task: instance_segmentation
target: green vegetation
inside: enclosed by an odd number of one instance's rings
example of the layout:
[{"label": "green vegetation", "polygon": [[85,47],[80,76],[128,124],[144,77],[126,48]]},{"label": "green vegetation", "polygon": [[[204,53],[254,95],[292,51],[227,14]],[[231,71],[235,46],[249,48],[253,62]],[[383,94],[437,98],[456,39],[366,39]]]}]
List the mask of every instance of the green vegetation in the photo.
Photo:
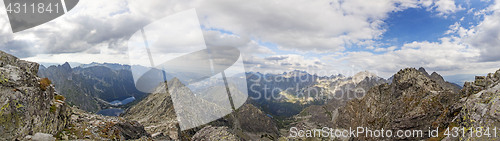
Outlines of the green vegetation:
[{"label": "green vegetation", "polygon": [[120,136],[120,131],[118,130],[116,130],[112,127],[116,124],[111,122],[106,122],[105,125],[100,127],[101,129],[101,131],[100,136],[104,138],[107,138],[115,140],[119,140],[121,139]]},{"label": "green vegetation", "polygon": [[304,111],[303,111],[299,113],[299,116],[307,116],[308,114],[308,112]]},{"label": "green vegetation", "polygon": [[50,110],[48,110],[52,113],[55,113],[57,109],[57,108],[55,105],[51,105]]},{"label": "green vegetation", "polygon": [[42,91],[45,91],[46,90],[49,85],[50,87],[51,81],[47,78],[42,78],[40,81],[40,89],[41,87]]},{"label": "green vegetation", "polygon": [[21,123],[20,114],[15,111],[10,111],[10,113],[5,114],[4,111],[6,111],[10,106],[10,102],[8,102],[8,103],[2,106],[0,110],[0,126],[1,124],[4,128],[8,129],[12,127],[19,127]]},{"label": "green vegetation", "polygon": [[56,95],[55,94],[54,99],[57,100],[65,101],[65,97],[61,95]]},{"label": "green vegetation", "polygon": [[7,83],[8,81],[7,77],[6,79],[5,77],[0,71],[0,83],[3,84]]},{"label": "green vegetation", "polygon": [[[73,124],[70,124],[69,126],[65,128],[61,131],[57,133],[54,137],[58,140],[65,140],[70,139],[68,140],[75,139],[81,139],[86,137],[84,136],[91,136],[92,133],[89,131],[87,130],[86,132],[86,127],[77,127]],[[66,139],[62,138],[65,136],[69,137]]]},{"label": "green vegetation", "polygon": [[0,116],[3,115],[3,111],[8,107],[9,107],[9,103],[8,103],[4,105],[3,105],[0,110]]},{"label": "green vegetation", "polygon": [[23,107],[25,106],[17,102],[16,103],[16,109],[18,109]]}]

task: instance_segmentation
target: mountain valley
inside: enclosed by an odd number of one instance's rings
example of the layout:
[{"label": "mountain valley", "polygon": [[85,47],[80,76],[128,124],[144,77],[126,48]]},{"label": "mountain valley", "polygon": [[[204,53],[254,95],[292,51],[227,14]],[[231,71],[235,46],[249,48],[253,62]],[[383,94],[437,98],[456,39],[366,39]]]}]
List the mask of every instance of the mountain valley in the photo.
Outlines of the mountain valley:
[{"label": "mountain valley", "polygon": [[[375,129],[423,129],[436,128],[442,130],[455,127],[477,127],[500,126],[499,102],[500,98],[500,70],[485,76],[476,76],[474,82],[466,82],[463,87],[448,82],[436,72],[428,74],[424,68],[408,68],[402,69],[387,80],[369,72],[364,71],[351,76],[336,75],[328,76],[320,76],[301,71],[293,71],[281,74],[264,74],[257,72],[246,72],[248,92],[248,99],[233,112],[201,126],[181,131],[172,96],[167,90],[186,92],[184,84],[175,78],[157,86],[155,91],[149,95],[136,90],[130,71],[123,65],[100,64],[96,63],[72,68],[67,63],[57,66],[41,67],[36,63],[20,60],[11,55],[0,52],[1,95],[0,100],[0,140],[35,140],[39,139],[60,140],[82,139],[95,140],[246,140],[301,140],[306,138],[289,136],[291,127],[299,129],[319,129],[326,127],[337,129],[364,127]],[[462,138],[445,137],[442,132],[438,137],[428,138],[429,132],[423,132],[424,136],[415,138],[391,137],[383,140],[460,140],[464,139],[481,140],[488,139],[484,137],[466,136]],[[99,109],[114,107],[123,100],[126,106],[122,105],[124,113],[113,116],[106,116],[95,114]],[[324,140],[381,140],[378,138],[364,137],[352,138],[317,137]],[[200,105],[209,104],[206,97],[195,98],[191,99]],[[224,111],[231,109],[210,109]],[[207,107],[200,106],[195,108],[202,109]]]}]

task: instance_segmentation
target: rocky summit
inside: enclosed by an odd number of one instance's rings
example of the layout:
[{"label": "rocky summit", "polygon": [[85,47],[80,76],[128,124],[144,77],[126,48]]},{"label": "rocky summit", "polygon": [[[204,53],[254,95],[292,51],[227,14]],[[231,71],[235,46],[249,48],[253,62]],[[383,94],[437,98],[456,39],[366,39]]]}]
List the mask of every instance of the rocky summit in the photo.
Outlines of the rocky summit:
[{"label": "rocky summit", "polygon": [[[460,99],[460,95],[456,94],[445,86],[433,80],[429,75],[417,70],[413,68],[408,68],[399,71],[394,77],[391,84],[384,84],[371,88],[363,98],[359,99],[355,99],[347,103],[344,107],[339,109],[335,124],[340,128],[346,129],[360,127],[367,127],[371,129],[411,130],[412,129],[419,130],[433,128],[442,128],[447,127],[453,118],[460,110],[453,106]],[[411,139],[423,139],[429,136],[428,130],[423,130],[423,136]],[[356,139],[364,140],[373,138],[362,136]],[[394,138],[387,139],[408,139],[406,138]]]}]

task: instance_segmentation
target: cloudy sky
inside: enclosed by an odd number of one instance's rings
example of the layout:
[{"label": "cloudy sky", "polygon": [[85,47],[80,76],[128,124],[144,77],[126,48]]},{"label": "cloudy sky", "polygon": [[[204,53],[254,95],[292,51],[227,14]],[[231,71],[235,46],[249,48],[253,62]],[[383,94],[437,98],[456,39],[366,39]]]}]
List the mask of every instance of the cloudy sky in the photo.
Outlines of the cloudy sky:
[{"label": "cloudy sky", "polygon": [[[49,63],[76,62],[80,63],[107,62],[129,64],[127,41],[136,32],[146,25],[164,17],[195,8],[207,46],[220,45],[237,47],[241,52],[247,71],[261,71],[280,72],[298,69],[324,75],[339,73],[349,75],[366,69],[386,78],[405,67],[424,67],[429,71],[435,71],[446,76],[454,76],[468,74],[483,74],[497,70],[500,66],[500,0],[464,0],[460,1],[446,0],[331,0],[273,0],[232,1],[216,0],[199,0],[195,1],[175,0],[138,1],[134,0],[81,0],[75,8],[64,15],[48,23],[17,33],[12,33],[5,10],[0,10],[0,50],[31,61]],[[0,7],[5,7],[1,2]]]}]

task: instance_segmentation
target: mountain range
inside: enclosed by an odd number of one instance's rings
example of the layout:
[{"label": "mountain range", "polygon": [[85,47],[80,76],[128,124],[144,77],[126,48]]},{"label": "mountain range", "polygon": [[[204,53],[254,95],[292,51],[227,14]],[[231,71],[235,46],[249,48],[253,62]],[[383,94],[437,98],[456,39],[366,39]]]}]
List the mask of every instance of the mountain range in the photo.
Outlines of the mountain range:
[{"label": "mountain range", "polygon": [[69,104],[77,106],[85,111],[96,112],[107,107],[113,106],[109,103],[117,100],[120,101],[132,97],[135,99],[139,99],[145,96],[146,94],[136,89],[131,73],[130,66],[125,65],[105,63],[103,64],[94,63],[73,68],[67,63],[46,68],[42,65],[39,70],[38,75],[41,77],[49,78],[55,86],[56,90],[66,97]]},{"label": "mountain range", "polygon": [[[124,65],[94,63],[73,68],[67,63],[46,68],[36,63],[20,60],[13,56],[0,51],[0,133],[0,140],[65,140],[78,139],[101,140],[311,140],[304,137],[290,137],[290,130],[293,126],[299,129],[319,129],[326,127],[337,129],[346,129],[358,127],[365,127],[373,129],[414,130],[423,129],[423,136],[411,138],[399,137],[376,138],[363,136],[346,138],[326,137],[312,137],[322,140],[487,140],[492,138],[471,136],[472,130],[467,130],[464,136],[459,138],[444,136],[444,129],[456,127],[498,127],[500,123],[499,105],[500,85],[500,70],[485,76],[476,76],[474,82],[466,82],[462,87],[444,80],[442,76],[435,72],[428,74],[424,68],[403,68],[387,80],[365,71],[349,76],[338,75],[320,76],[301,71],[293,71],[280,74],[264,74],[257,72],[246,72],[249,99],[244,104],[233,112],[208,123],[188,130],[180,131],[179,122],[171,93],[167,89],[177,92],[188,92],[182,82],[175,78],[157,86],[156,91],[150,94],[142,93],[135,89],[131,71]],[[94,111],[107,107],[114,107],[109,103],[116,100],[120,101],[131,97],[138,98],[124,107],[126,112],[118,116],[105,116],[93,114]],[[426,129],[441,129],[438,137],[429,137],[430,132]],[[193,97],[192,100],[199,102],[211,102]],[[208,108],[202,106],[197,109]]]}]

